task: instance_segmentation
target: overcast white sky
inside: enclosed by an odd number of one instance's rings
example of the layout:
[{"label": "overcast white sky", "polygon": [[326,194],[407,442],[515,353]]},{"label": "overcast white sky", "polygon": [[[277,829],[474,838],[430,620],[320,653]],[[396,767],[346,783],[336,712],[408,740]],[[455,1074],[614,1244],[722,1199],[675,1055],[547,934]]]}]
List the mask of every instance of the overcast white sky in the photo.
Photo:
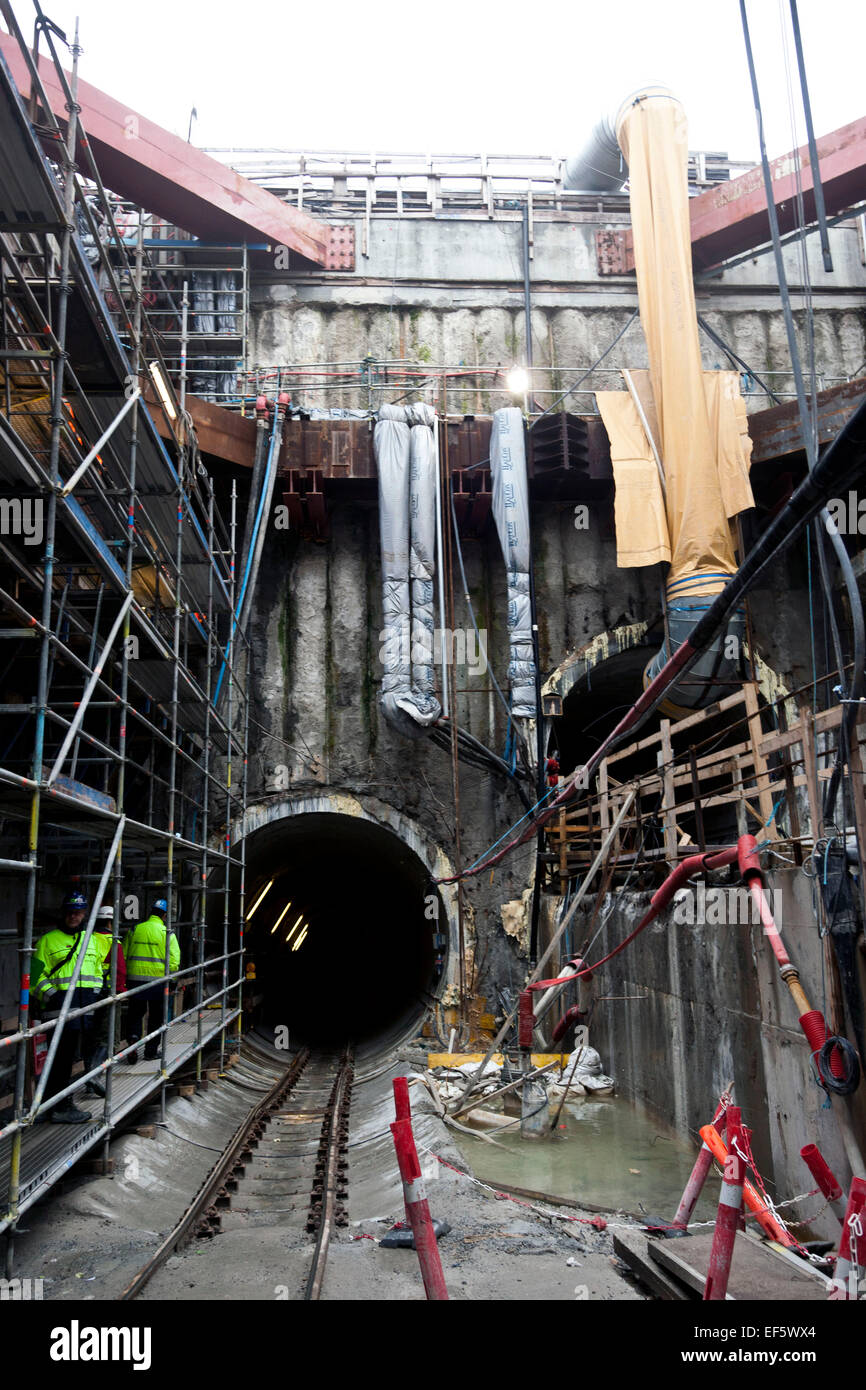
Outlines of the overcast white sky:
[{"label": "overcast white sky", "polygon": [[[75,15],[81,16],[82,77],[185,138],[191,107],[199,112],[192,134],[195,144],[391,152],[567,154],[576,149],[593,121],[639,84],[657,80],[671,86],[687,108],[690,148],[726,151],[733,159],[757,159],[758,145],[737,0],[499,0],[439,0],[427,5],[381,0],[293,0],[255,0],[153,0],[123,5],[114,0],[43,0],[44,11],[71,33]],[[866,59],[866,0],[800,0],[799,9],[816,132],[821,135],[866,114],[862,65]],[[789,0],[747,0],[771,156],[805,141],[793,44],[787,44],[798,126],[792,131],[785,61]],[[30,0],[13,0],[20,24],[31,33]]]}]

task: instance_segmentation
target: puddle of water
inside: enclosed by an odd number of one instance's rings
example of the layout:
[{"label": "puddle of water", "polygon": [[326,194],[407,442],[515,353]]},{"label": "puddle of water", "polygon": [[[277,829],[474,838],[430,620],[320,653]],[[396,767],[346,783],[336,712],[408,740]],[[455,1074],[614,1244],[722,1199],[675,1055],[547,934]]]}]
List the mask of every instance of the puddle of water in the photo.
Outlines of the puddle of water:
[{"label": "puddle of water", "polygon": [[[670,1132],[658,1119],[627,1101],[613,1096],[596,1100],[578,1100],[563,1107],[558,1130],[547,1139],[522,1140],[517,1125],[513,1131],[489,1131],[503,1149],[452,1131],[453,1137],[473,1169],[481,1177],[601,1206],[672,1219],[697,1155],[697,1146]],[[719,1189],[718,1179],[711,1173],[692,1220],[711,1219],[715,1214]]]}]

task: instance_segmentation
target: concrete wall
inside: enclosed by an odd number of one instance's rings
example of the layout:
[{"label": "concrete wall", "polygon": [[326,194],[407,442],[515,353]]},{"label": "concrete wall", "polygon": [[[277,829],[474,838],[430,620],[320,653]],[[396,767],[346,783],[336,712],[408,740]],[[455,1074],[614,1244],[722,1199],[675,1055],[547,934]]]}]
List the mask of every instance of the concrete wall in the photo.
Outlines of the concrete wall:
[{"label": "concrete wall", "polygon": [[[321,545],[273,528],[268,534],[253,614],[254,698],[249,785],[250,803],[284,794],[308,794],[321,789],[377,798],[417,823],[450,857],[455,853],[450,757],[425,739],[404,739],[380,719],[377,700],[381,679],[381,602],[378,515],[375,504],[338,503],[332,508],[330,540]],[[591,503],[589,529],[576,531],[570,504],[535,503],[532,520],[543,676],[567,653],[605,631],[651,617],[659,610],[660,570],[617,570],[609,503]],[[524,846],[494,871],[468,881],[466,891],[470,926],[478,935],[482,993],[494,999],[496,985],[521,985],[525,964],[516,940],[503,934],[500,905],[521,898],[532,878],[532,849]],[[795,611],[806,599],[806,576],[801,557],[794,553],[760,592],[764,619],[756,629],[757,646],[768,663],[792,686],[809,678],[808,624],[778,626],[778,610]],[[467,580],[479,625],[486,634],[488,658],[500,684],[507,689],[504,566],[492,526],[483,540],[463,540]],[[506,780],[461,765],[460,786],[463,862],[472,862],[524,814],[524,806]],[[506,720],[487,673],[467,663],[456,668],[460,725],[501,755],[505,748]],[[456,584],[456,624],[469,634],[472,625]],[[622,701],[636,697],[637,688],[622,691]]]},{"label": "concrete wall", "polygon": [[[373,217],[367,258],[358,253],[355,272],[292,274],[258,268],[252,290],[250,365],[258,366],[359,361],[366,356],[451,367],[509,366],[525,357],[521,214],[498,213],[494,221],[477,216]],[[562,390],[599,357],[637,306],[634,276],[600,277],[596,264],[595,235],[599,229],[624,224],[626,216],[584,212],[536,217],[531,267],[533,355],[539,389]],[[703,276],[696,285],[698,312],[777,393],[790,396],[794,387],[772,256],[763,255],[724,272]],[[807,240],[809,275],[816,315],[816,353],[821,386],[856,373],[866,358],[866,324],[862,308],[866,281],[859,229],[853,221],[830,230],[835,269],[825,273],[814,236]],[[619,385],[618,367],[647,365],[641,328],[636,323],[575,400],[575,409],[592,411],[590,391]],[[448,406],[454,412],[481,413],[507,402],[503,393],[491,390],[491,379],[480,377],[465,387],[451,386]],[[305,404],[367,405],[367,392],[336,395],[309,391],[300,398]],[[784,252],[796,311],[803,302],[796,293],[803,279],[797,246]],[[730,366],[725,355],[703,334],[704,362],[708,369]],[[749,408],[764,408],[768,400],[757,386],[748,398]],[[356,225],[357,245],[362,245],[361,225]]]},{"label": "concrete wall", "polygon": [[[815,1142],[843,1184],[850,1173],[835,1117],[838,1098],[825,1110],[825,1094],[812,1079],[809,1047],[799,1027],[796,1009],[760,925],[676,924],[672,907],[597,976],[597,994],[638,998],[601,1000],[597,1005],[590,1036],[621,1094],[637,1100],[684,1134],[710,1122],[721,1087],[733,1078],[734,1098],[753,1133],[753,1149],[763,1176],[776,1184],[770,1191],[781,1200],[812,1190],[814,1184],[798,1153],[804,1143]],[[829,1014],[829,1003],[823,997],[822,943],[812,914],[810,885],[802,873],[786,870],[768,875],[768,888],[778,891],[775,915],[812,1007]],[[600,959],[637,925],[649,901],[645,895],[629,894],[617,904],[592,952]],[[834,1216],[825,1213],[812,1224],[817,1234],[831,1238],[839,1232]],[[816,1212],[823,1200],[811,1198],[795,1209],[801,1217]],[[862,1093],[857,1118],[862,1143],[866,1133]]]}]

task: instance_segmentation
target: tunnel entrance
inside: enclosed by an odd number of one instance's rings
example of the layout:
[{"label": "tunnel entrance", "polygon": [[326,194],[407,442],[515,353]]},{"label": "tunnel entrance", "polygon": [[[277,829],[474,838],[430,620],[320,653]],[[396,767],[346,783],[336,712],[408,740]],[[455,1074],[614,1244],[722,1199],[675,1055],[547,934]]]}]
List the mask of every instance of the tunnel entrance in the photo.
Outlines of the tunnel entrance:
[{"label": "tunnel entrance", "polygon": [[356,1043],[397,1039],[421,1019],[441,976],[447,949],[447,916],[428,869],[416,852],[393,832],[359,816],[324,812],[285,816],[253,832],[247,839],[246,960],[254,962],[262,1025],[288,1028],[290,1045],[338,1046],[350,1038]]}]

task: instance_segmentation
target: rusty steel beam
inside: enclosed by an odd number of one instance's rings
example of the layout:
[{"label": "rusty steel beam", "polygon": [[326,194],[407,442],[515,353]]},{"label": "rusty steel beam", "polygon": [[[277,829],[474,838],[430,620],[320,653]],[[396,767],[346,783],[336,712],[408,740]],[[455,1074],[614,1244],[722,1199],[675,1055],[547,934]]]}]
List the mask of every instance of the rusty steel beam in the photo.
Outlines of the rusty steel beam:
[{"label": "rusty steel beam", "polygon": [[[753,441],[752,464],[772,460],[803,451],[805,447],[801,428],[797,401],[793,401],[749,415],[748,420],[749,434]],[[835,437],[866,396],[866,378],[860,378],[818,393],[818,433],[819,445],[827,444]]]},{"label": "rusty steel beam", "polygon": [[[690,200],[689,206],[693,259],[696,269],[706,269],[770,241],[769,217],[760,165],[735,179],[723,182]],[[836,215],[866,198],[866,116],[817,140],[817,149],[821,183],[828,217]],[[797,168],[799,164],[806,223],[816,221],[813,170],[807,145],[770,162],[775,206],[782,234],[795,230],[798,224],[797,187]],[[597,255],[600,275],[631,273],[634,269],[633,233],[631,228],[597,233]]]},{"label": "rusty steel beam", "polygon": [[[185,406],[193,421],[200,450],[204,453],[251,470],[254,459],[256,428],[254,420],[187,393]],[[175,437],[169,420],[150,384],[145,382],[144,396],[159,434],[164,439],[171,440]]]},{"label": "rusty steel beam", "polygon": [[[200,238],[238,243],[265,240],[275,246],[282,246],[325,269],[354,269],[354,232],[351,226],[332,226],[290,206],[201,151],[90,84],[79,80],[78,92],[81,120],[102,179],[108,188]],[[0,32],[0,50],[25,101],[30,91],[30,80],[24,56],[13,36]],[[52,61],[42,56],[38,70],[54,115],[64,127],[67,116],[63,91]],[[88,174],[87,159],[82,150],[78,160],[82,173]]]}]

